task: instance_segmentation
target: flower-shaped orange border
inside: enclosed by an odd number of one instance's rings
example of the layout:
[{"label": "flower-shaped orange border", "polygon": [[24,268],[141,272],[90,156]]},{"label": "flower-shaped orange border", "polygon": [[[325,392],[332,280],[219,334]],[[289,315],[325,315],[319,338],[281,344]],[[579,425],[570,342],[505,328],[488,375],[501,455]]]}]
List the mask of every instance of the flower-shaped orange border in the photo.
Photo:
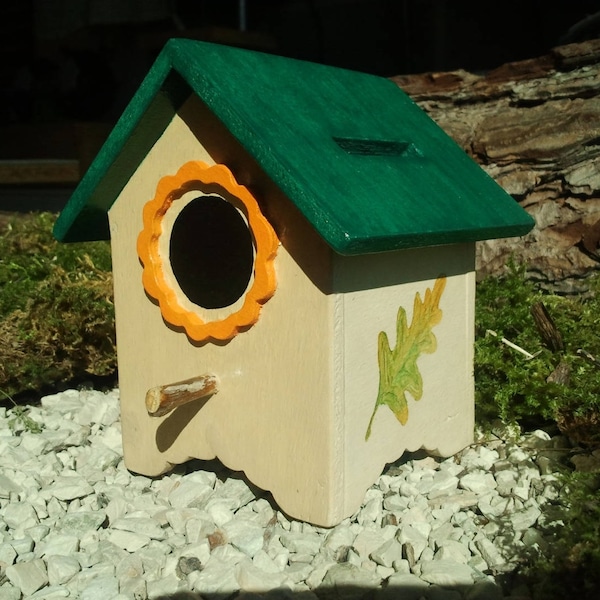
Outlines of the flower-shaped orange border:
[{"label": "flower-shaped orange border", "polygon": [[[221,164],[210,166],[200,161],[192,161],[183,165],[175,175],[162,177],[157,186],[155,198],[145,204],[143,211],[143,228],[137,239],[137,252],[143,266],[142,283],[148,295],[158,301],[163,318],[169,323],[177,327],[182,327],[191,339],[198,342],[230,340],[241,331],[245,330],[257,322],[262,305],[272,297],[276,288],[274,261],[279,242],[275,232],[260,210],[256,200],[246,187],[239,185],[228,168]],[[223,196],[231,195],[240,201],[236,207],[242,211],[248,222],[255,246],[254,277],[250,288],[245,292],[243,304],[240,309],[219,320],[206,321],[183,306],[178,298],[182,291],[173,289],[165,276],[164,259],[160,252],[160,239],[163,234],[170,235],[163,226],[163,219],[173,203],[190,191],[203,191],[207,185],[220,187],[228,193]]]}]

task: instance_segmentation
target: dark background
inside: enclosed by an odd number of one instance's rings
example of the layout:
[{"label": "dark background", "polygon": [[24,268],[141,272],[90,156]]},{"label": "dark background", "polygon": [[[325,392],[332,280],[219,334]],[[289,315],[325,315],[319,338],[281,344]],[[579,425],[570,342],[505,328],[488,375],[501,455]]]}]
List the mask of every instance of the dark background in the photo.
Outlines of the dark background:
[{"label": "dark background", "polygon": [[[0,201],[3,186],[42,185],[73,184],[82,175],[164,44],[171,37],[187,37],[248,48],[386,76],[463,68],[479,73],[507,62],[540,56],[559,44],[600,37],[600,1],[505,0],[494,2],[479,0],[40,0],[6,0],[0,4],[0,78]],[[27,159],[78,160],[74,173],[65,173],[65,164],[57,164],[56,172],[38,171],[32,181],[30,171],[2,163]]]},{"label": "dark background", "polygon": [[0,123],[88,120],[113,121],[120,113],[166,39],[181,36],[237,45],[385,76],[461,68],[478,71],[489,69],[508,61],[538,56],[562,42],[597,36],[600,30],[597,23],[569,37],[569,28],[600,10],[599,1],[579,0],[552,2],[545,0],[504,0],[497,2],[473,0],[140,0],[7,0],[0,7],[1,88]]}]

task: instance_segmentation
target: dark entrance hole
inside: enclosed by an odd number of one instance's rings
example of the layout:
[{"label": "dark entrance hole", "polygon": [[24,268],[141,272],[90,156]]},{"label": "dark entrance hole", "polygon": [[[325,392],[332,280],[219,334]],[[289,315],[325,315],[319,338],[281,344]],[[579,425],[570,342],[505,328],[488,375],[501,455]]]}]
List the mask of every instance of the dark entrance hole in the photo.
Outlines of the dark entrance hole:
[{"label": "dark entrance hole", "polygon": [[191,302],[207,309],[223,308],[236,302],[244,293],[252,276],[254,255],[253,238],[246,222],[239,211],[231,204],[216,194],[194,198],[185,206],[175,220],[170,237],[170,262],[175,277],[182,291]]}]

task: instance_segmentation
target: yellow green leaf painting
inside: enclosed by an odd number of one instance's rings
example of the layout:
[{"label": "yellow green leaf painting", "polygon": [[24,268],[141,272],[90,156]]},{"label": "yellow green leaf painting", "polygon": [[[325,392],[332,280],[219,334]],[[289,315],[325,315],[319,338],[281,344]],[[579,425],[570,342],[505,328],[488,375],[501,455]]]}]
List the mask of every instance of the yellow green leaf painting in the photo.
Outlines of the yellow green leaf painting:
[{"label": "yellow green leaf painting", "polygon": [[401,306],[398,311],[396,345],[391,350],[387,334],[381,330],[378,339],[378,357],[380,377],[377,400],[364,439],[369,439],[375,414],[381,405],[387,405],[401,424],[405,425],[408,419],[408,405],[406,395],[407,391],[415,400],[420,400],[423,393],[423,380],[416,361],[422,353],[434,353],[437,347],[437,340],[431,329],[442,320],[442,311],[438,306],[446,284],[446,277],[441,276],[436,281],[432,289],[426,288],[423,302],[418,292],[415,297],[411,325],[407,326],[406,310]]}]

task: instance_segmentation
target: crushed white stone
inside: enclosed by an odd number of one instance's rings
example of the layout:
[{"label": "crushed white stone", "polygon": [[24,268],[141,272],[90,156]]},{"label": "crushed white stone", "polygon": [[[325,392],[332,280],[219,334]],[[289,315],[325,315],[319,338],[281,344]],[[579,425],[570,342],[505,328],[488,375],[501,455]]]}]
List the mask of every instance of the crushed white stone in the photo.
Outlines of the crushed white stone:
[{"label": "crushed white stone", "polygon": [[22,594],[26,596],[32,594],[44,586],[48,583],[47,567],[43,559],[34,559],[17,563],[6,567],[5,573],[10,582],[17,588],[21,590]]},{"label": "crushed white stone", "polygon": [[396,597],[447,600],[500,600],[506,596],[495,576],[515,567],[518,549],[546,544],[538,526],[543,519],[544,505],[560,493],[559,484],[543,455],[536,454],[554,443],[543,430],[520,438],[517,431],[507,432],[506,438],[476,444],[446,460],[414,456],[390,466],[365,496],[364,503],[355,515],[329,530],[288,519],[269,498],[219,463],[192,462],[156,479],[130,474],[123,464],[118,391],[70,390],[42,398],[39,406],[30,406],[28,416],[42,427],[41,432],[29,430],[11,409],[0,408],[0,599],[77,598],[84,600],[146,600],[186,592],[256,598],[288,598],[291,592],[302,592],[305,600],[316,600],[319,588],[377,589],[377,600]]}]

